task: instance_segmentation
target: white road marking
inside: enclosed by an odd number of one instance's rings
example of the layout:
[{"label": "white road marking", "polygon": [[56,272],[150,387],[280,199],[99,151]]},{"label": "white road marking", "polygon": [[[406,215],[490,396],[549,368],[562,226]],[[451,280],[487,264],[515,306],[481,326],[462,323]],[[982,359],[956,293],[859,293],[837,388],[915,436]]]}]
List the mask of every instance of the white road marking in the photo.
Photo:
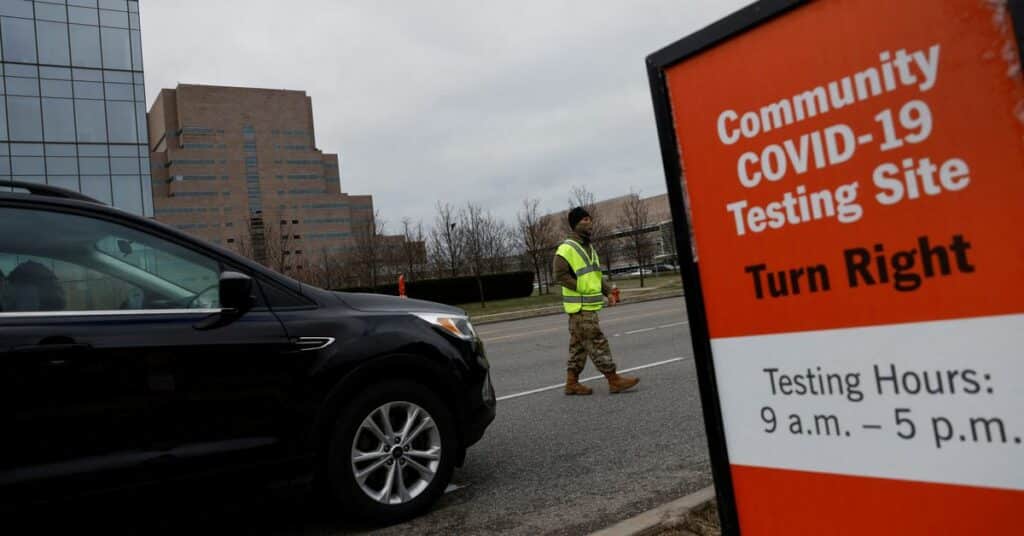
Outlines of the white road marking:
[{"label": "white road marking", "polygon": [[[507,400],[547,391],[563,388],[564,383],[522,392],[498,397],[497,401]],[[681,361],[686,357],[675,357],[675,358],[639,366],[621,370],[617,371],[623,373],[650,368]],[[598,379],[603,379],[603,376],[593,376],[578,380],[582,383]]]},{"label": "white road marking", "polygon": [[622,335],[629,335],[646,332],[658,329],[663,329],[689,324],[688,320],[679,322],[661,325],[654,327],[635,330],[622,333],[613,334],[612,337],[618,337]]},{"label": "white road marking", "polygon": [[[495,337],[496,334],[504,332],[501,330],[493,330],[495,331],[483,330],[477,331],[477,334],[487,343],[513,338],[524,337],[531,337],[539,333],[565,330],[565,326],[558,326],[549,328],[533,329],[524,332],[520,332],[502,335]],[[602,325],[606,325],[612,323],[660,315],[666,313],[679,313],[679,310],[673,308],[635,315],[623,316],[619,316],[602,320]]]},{"label": "white road marking", "polygon": [[460,484],[450,483],[447,487],[444,492],[445,494],[449,493],[468,487],[469,484]]}]

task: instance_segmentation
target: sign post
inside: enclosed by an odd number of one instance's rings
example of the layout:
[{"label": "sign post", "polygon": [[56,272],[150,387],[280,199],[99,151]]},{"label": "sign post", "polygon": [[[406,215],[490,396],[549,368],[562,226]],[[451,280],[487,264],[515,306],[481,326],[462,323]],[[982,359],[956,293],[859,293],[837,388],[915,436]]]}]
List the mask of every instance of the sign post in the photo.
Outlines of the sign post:
[{"label": "sign post", "polygon": [[1024,0],[818,0],[760,1],[649,56],[647,63],[680,256],[723,531],[728,534],[1004,534],[1024,532],[1024,338],[1024,76],[1020,73]]}]

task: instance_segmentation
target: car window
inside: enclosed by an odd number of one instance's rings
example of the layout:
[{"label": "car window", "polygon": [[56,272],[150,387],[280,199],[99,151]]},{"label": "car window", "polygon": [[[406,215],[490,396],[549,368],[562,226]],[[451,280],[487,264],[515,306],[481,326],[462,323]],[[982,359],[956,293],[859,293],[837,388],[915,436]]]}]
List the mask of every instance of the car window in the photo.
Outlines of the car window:
[{"label": "car window", "polygon": [[0,271],[3,281],[0,285],[0,311],[11,312],[60,310],[75,311],[126,309],[141,309],[142,293],[140,289],[126,282],[75,264],[43,256],[0,253]]},{"label": "car window", "polygon": [[106,220],[51,211],[0,207],[0,221],[5,222],[0,241],[0,312],[91,311],[142,309],[219,308],[219,265],[217,261],[171,242],[138,230]]},{"label": "car window", "polygon": [[126,263],[146,271],[166,281],[171,282],[193,292],[200,292],[216,282],[216,278],[211,278],[211,272],[216,273],[216,263],[209,263],[209,266],[203,267],[204,262],[191,255],[182,255],[182,250],[175,245],[176,252],[168,248],[156,248],[147,243],[135,242],[124,238],[120,235],[112,235],[96,241],[95,248],[115,262]]}]

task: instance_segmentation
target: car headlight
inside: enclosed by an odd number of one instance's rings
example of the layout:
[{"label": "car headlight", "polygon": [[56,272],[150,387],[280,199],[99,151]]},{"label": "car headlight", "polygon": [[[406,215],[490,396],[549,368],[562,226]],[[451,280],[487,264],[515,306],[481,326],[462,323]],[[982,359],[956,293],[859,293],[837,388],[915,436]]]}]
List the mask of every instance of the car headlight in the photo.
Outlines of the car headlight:
[{"label": "car headlight", "polygon": [[476,334],[467,316],[456,315],[441,313],[418,313],[411,313],[411,314],[458,338],[469,341],[476,339]]}]

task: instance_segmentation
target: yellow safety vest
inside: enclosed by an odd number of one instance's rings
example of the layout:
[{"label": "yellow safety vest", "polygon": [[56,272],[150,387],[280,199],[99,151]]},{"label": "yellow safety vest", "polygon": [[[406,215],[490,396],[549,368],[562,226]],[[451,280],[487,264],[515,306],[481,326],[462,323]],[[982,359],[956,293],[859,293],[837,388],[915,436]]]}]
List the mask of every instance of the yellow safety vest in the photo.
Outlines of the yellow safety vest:
[{"label": "yellow safety vest", "polygon": [[565,240],[557,249],[556,254],[564,258],[568,263],[576,277],[577,283],[575,291],[562,286],[563,303],[566,313],[571,314],[577,313],[582,310],[591,311],[597,311],[601,309],[603,304],[602,285],[602,277],[598,255],[591,245],[589,256],[580,244],[572,240]]}]

